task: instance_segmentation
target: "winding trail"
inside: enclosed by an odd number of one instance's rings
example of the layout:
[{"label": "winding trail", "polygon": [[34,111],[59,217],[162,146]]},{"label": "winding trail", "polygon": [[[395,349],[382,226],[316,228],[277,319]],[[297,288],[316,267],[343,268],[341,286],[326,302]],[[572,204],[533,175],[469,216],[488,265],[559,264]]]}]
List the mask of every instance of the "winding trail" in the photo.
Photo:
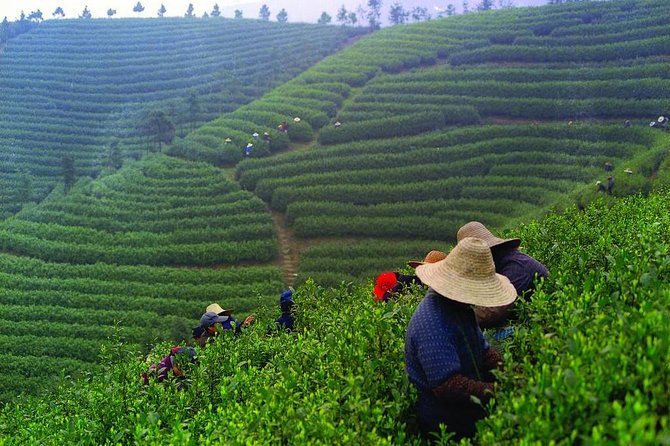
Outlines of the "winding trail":
[{"label": "winding trail", "polygon": [[286,220],[286,216],[282,213],[270,210],[277,234],[279,247],[279,263],[283,273],[284,282],[286,286],[293,286],[296,281],[299,263],[299,246],[296,240],[293,230],[289,229]]}]

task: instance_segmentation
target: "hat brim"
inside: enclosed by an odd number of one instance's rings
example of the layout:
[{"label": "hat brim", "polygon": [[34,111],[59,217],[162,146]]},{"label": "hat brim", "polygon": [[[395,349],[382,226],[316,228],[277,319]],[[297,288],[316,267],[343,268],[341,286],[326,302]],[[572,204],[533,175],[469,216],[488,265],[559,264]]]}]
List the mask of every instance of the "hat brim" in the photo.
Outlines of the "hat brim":
[{"label": "hat brim", "polygon": [[472,279],[463,277],[445,261],[421,265],[416,269],[416,274],[422,282],[444,297],[457,302],[486,307],[496,307],[511,304],[517,297],[516,290],[507,277],[496,273],[487,277]]},{"label": "hat brim", "polygon": [[224,310],[218,313],[219,316],[229,316],[233,314],[234,312],[234,310],[230,308],[226,309],[222,309]]},{"label": "hat brim", "polygon": [[515,249],[519,247],[521,243],[521,240],[517,238],[509,239],[502,239],[495,237],[491,238],[493,239],[485,240],[491,249],[500,249],[502,248]]},{"label": "hat brim", "polygon": [[409,266],[412,268],[416,269],[419,266],[424,264],[426,262],[420,261],[408,261],[407,264]]}]

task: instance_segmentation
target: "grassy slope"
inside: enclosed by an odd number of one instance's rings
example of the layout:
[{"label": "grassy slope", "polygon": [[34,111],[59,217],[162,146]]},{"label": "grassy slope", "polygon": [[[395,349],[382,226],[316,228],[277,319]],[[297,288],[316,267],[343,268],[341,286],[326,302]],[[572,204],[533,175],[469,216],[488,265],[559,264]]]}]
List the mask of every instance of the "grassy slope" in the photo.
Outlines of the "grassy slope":
[{"label": "grassy slope", "polygon": [[[41,444],[69,443],[92,444],[135,441],[144,444],[272,443],[305,444],[402,444],[414,442],[412,418],[408,409],[415,396],[403,372],[403,338],[407,322],[422,294],[421,289],[385,306],[373,302],[370,286],[327,290],[310,283],[297,290],[298,326],[297,333],[268,335],[266,325],[256,325],[238,338],[226,338],[200,352],[200,364],[189,371],[189,387],[179,392],[170,384],[141,385],[138,376],[148,363],[118,343],[110,345],[103,373],[66,387],[47,399],[26,401],[6,406],[0,416],[0,431],[7,444],[22,444],[30,439]],[[482,424],[476,441],[482,444],[531,442],[657,444],[670,433],[667,399],[670,381],[666,360],[670,352],[670,280],[669,194],[664,192],[645,197],[632,197],[610,204],[600,200],[581,213],[575,209],[523,226],[506,234],[522,237],[524,249],[548,265],[552,275],[529,302],[520,304],[514,338],[498,346],[504,350],[506,364],[491,415]],[[157,358],[166,345],[153,354]]]}]

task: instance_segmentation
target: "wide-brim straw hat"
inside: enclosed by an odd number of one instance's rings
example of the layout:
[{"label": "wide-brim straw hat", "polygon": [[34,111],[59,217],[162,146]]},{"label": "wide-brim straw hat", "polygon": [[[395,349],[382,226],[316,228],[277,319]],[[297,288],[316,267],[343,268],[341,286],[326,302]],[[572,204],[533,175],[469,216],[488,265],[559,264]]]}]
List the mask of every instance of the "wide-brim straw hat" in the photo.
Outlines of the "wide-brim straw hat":
[{"label": "wide-brim straw hat", "polygon": [[423,261],[419,261],[413,260],[406,262],[410,267],[415,268],[420,265],[427,263],[435,263],[442,260],[447,257],[447,253],[437,250],[432,250],[427,253]]},{"label": "wide-brim straw hat", "polygon": [[232,308],[224,309],[217,303],[213,303],[208,306],[207,305],[206,312],[213,312],[221,316],[227,316],[231,315],[234,311]]},{"label": "wide-brim straw hat", "polygon": [[501,239],[492,234],[481,222],[475,221],[471,221],[460,228],[457,233],[457,241],[459,242],[468,237],[472,237],[481,239],[487,244],[489,248],[499,247],[514,248],[518,248],[522,242],[518,238],[506,239]]},{"label": "wide-brim straw hat", "polygon": [[422,282],[444,297],[457,302],[485,307],[497,307],[512,303],[517,297],[516,290],[508,278],[495,272],[495,267],[490,249],[484,240],[470,237],[466,237],[459,242],[445,259],[436,263],[419,265],[416,269],[416,274]]}]

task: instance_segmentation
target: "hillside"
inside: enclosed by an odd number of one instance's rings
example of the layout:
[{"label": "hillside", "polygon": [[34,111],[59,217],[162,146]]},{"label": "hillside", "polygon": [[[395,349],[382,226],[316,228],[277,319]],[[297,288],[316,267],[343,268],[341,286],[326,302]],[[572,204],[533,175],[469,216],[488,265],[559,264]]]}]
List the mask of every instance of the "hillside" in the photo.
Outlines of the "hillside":
[{"label": "hillside", "polygon": [[325,56],[337,50],[353,31],[339,27],[268,23],[258,21],[212,18],[207,20],[164,18],[160,19],[79,20],[47,20],[30,31],[8,41],[0,57],[0,88],[4,95],[0,109],[0,217],[16,212],[24,203],[42,200],[61,178],[61,161],[64,156],[73,156],[78,176],[94,176],[108,165],[110,148],[117,144],[126,157],[139,157],[147,148],[147,141],[137,133],[137,125],[146,110],[163,110],[177,125],[179,134],[183,134],[224,112],[234,110],[293,77]]},{"label": "hillside", "polygon": [[[392,243],[416,244],[415,249],[404,250],[405,255],[419,256],[427,241],[451,242],[459,226],[473,218],[500,229],[574,202],[583,205],[596,197],[595,181],[616,177],[615,197],[650,188],[652,181],[667,181],[667,171],[657,172],[669,149],[668,135],[647,125],[670,108],[670,73],[667,69],[668,38],[662,31],[670,19],[669,3],[660,1],[577,2],[540,8],[520,8],[469,15],[382,30],[316,65],[294,80],[244,107],[246,117],[258,123],[269,111],[283,110],[309,123],[317,141],[309,149],[258,160],[243,160],[235,170],[241,185],[266,200],[272,209],[286,214],[286,222],[302,240],[299,282],[313,276],[320,284],[337,285],[340,280],[359,280],[399,264]],[[186,153],[199,160],[220,149],[193,144]],[[608,162],[616,167],[610,175],[603,168]],[[226,117],[215,122],[225,128]],[[198,130],[184,140],[197,139]],[[373,255],[389,249],[388,256]]]},{"label": "hillside", "polygon": [[[61,389],[49,398],[24,401],[6,406],[0,415],[0,433],[5,444],[76,444],[129,443],[152,444],[418,444],[409,408],[415,397],[403,370],[403,338],[408,321],[423,292],[419,290],[386,305],[373,301],[370,282],[363,287],[324,289],[311,282],[297,290],[297,332],[269,334],[264,323],[254,326],[238,337],[227,337],[199,352],[199,364],[189,369],[186,389],[177,391],[173,382],[142,385],[138,376],[149,364],[125,345],[113,343],[107,348],[101,373]],[[520,305],[513,338],[498,346],[504,350],[506,365],[489,417],[480,423],[475,443],[485,445],[508,444],[663,444],[670,434],[667,400],[670,382],[667,358],[670,353],[670,253],[669,219],[670,193],[622,199],[611,205],[600,199],[584,211],[572,210],[523,226],[505,235],[521,237],[525,251],[546,263],[552,274],[529,302]],[[169,348],[165,344],[152,355],[158,357]]]},{"label": "hillside", "polygon": [[[0,222],[0,328],[8,362],[19,365],[5,374],[3,400],[25,390],[37,393],[64,369],[65,375],[95,367],[99,345],[121,326],[132,351],[160,341],[185,339],[206,304],[215,301],[235,307],[237,314],[269,311],[282,287],[314,278],[318,285],[346,288],[348,283],[366,282],[380,271],[397,268],[435,248],[448,249],[460,224],[476,218],[497,229],[509,228],[576,203],[581,207],[598,198],[594,183],[607,177],[605,162],[613,163],[616,186],[608,202],[668,182],[670,135],[647,124],[670,106],[667,38],[658,32],[670,18],[668,2],[627,0],[496,11],[386,29],[356,40],[350,30],[335,27],[269,24],[243,20],[136,20],[47,22],[9,42],[0,60],[0,86],[7,86],[8,98],[0,107],[0,154],[10,187],[1,189],[10,215]],[[149,143],[137,135],[137,118],[143,109],[164,107],[178,124],[177,139],[161,154],[145,153]],[[80,180],[65,194],[60,163],[64,156],[73,154]],[[346,43],[351,46],[302,71]],[[111,162],[120,147],[124,163]],[[194,91],[197,108],[188,99]],[[286,121],[287,133],[276,127]],[[29,369],[36,360],[45,366]]]}]

